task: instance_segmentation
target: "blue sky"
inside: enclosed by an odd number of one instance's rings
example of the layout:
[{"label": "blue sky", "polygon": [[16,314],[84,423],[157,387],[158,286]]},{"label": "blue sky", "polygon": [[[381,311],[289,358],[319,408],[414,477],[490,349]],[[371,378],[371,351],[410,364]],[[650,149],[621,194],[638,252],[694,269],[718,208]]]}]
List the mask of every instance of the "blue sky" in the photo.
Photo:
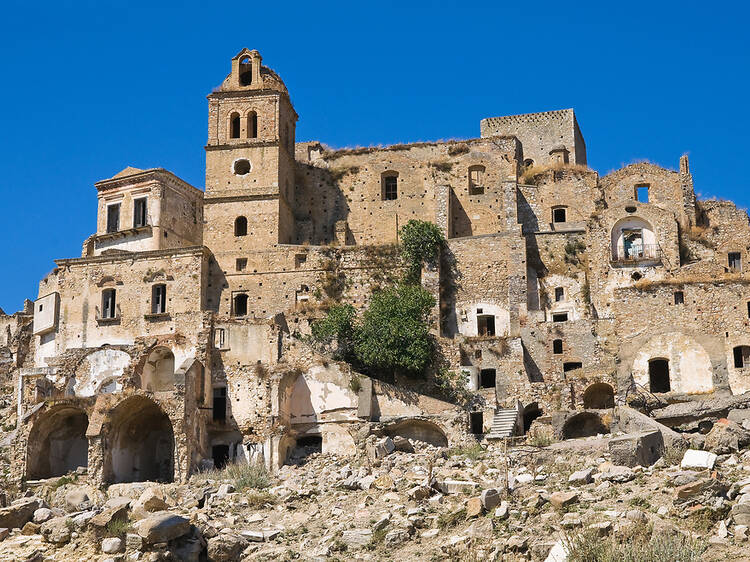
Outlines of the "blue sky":
[{"label": "blue sky", "polygon": [[332,2],[24,2],[5,0],[0,21],[2,64],[0,96],[0,189],[2,193],[0,305],[8,314],[20,308],[24,298],[36,298],[39,280],[54,267],[53,259],[80,256],[82,241],[95,230],[96,194],[93,184],[127,166],[166,168],[203,189],[208,93],[228,74],[230,59],[243,47],[255,48],[285,80],[299,116],[297,140],[319,140],[337,147],[479,136],[479,120],[484,117],[574,107],[587,143],[589,165],[603,174],[640,158],[675,168],[682,153],[689,153],[697,191],[702,195],[734,199],[742,208],[750,205],[746,175],[750,54],[747,23],[750,10],[746,3],[640,2]]}]

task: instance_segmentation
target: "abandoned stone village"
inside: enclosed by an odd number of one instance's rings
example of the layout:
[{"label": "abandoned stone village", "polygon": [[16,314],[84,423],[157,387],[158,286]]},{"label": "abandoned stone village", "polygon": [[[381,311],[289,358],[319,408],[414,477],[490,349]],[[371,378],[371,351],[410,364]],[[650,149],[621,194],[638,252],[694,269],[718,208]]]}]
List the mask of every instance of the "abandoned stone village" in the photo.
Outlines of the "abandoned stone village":
[{"label": "abandoned stone village", "polygon": [[[588,168],[585,139],[572,109],[482,119],[479,138],[336,150],[316,141],[299,143],[294,132],[298,118],[285,84],[255,50],[244,49],[231,59],[231,72],[208,96],[205,186],[192,186],[167,169],[128,167],[96,183],[98,218],[78,257],[61,257],[20,312],[0,315],[1,447],[4,491],[0,501],[0,547],[17,559],[49,554],[69,543],[83,548],[86,524],[104,516],[108,525],[127,503],[112,504],[113,490],[127,499],[133,521],[137,510],[161,514],[194,507],[193,551],[174,547],[189,531],[159,537],[130,531],[92,549],[113,559],[236,559],[263,554],[279,559],[292,543],[301,557],[386,557],[365,547],[383,529],[392,555],[400,548],[414,560],[427,555],[411,540],[436,541],[432,556],[459,557],[468,549],[492,559],[567,559],[551,530],[536,533],[546,548],[538,548],[512,519],[551,501],[547,491],[513,499],[519,487],[544,486],[545,470],[519,469],[534,451],[549,461],[566,454],[603,466],[564,483],[595,487],[647,477],[677,449],[699,457],[692,480],[674,472],[699,494],[714,494],[690,507],[721,513],[715,546],[725,555],[746,536],[750,517],[750,480],[742,484],[743,448],[750,440],[750,229],[747,213],[728,201],[696,199],[688,156],[675,157],[675,170],[640,161],[604,175]],[[336,476],[358,493],[398,494],[402,484],[377,481],[417,474],[401,501],[405,525],[357,523],[355,515],[337,523],[321,502],[307,518],[324,526],[316,540],[292,534],[281,548],[270,523],[281,507],[270,507],[261,531],[234,532],[254,517],[224,519],[215,533],[202,510],[242,500],[232,487],[197,493],[194,505],[173,490],[236,465],[264,466],[270,478],[292,481],[307,465],[321,482]],[[410,221],[434,224],[444,240],[435,259],[421,263],[417,282],[433,299],[426,318],[434,358],[418,378],[394,371],[383,377],[337,355],[336,342],[317,343],[310,332],[335,307],[348,304],[359,318],[380,289],[397,284],[411,267],[401,250],[401,232]],[[478,530],[441,538],[428,510],[459,491],[458,501],[445,504],[470,519],[472,508],[505,522],[477,544]],[[715,464],[737,472],[734,494],[706,483]],[[491,485],[508,496],[497,507],[485,488],[479,504],[464,496]],[[409,453],[423,465],[398,471]],[[615,525],[644,522],[629,511]],[[459,453],[481,450],[482,462]]]}]

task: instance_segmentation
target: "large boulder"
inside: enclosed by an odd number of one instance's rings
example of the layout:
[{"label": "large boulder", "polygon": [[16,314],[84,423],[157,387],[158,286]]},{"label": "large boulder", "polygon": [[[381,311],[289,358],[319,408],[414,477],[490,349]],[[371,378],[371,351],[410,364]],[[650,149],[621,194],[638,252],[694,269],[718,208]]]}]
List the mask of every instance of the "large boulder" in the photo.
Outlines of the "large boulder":
[{"label": "large boulder", "polygon": [[656,462],[664,454],[664,443],[662,435],[659,431],[652,431],[648,432],[640,432],[622,436],[611,439],[608,446],[611,457],[611,462],[616,465],[632,467],[639,466],[649,466]]},{"label": "large boulder", "polygon": [[723,418],[716,422],[710,432],[706,435],[704,443],[704,448],[716,454],[727,454],[738,451],[743,447],[750,444],[750,431],[746,430],[739,423]]},{"label": "large boulder", "polygon": [[0,509],[0,528],[21,528],[33,518],[34,512],[42,506],[41,501],[37,498],[26,498],[6,507]]},{"label": "large boulder", "polygon": [[167,542],[187,534],[190,530],[190,521],[178,515],[165,511],[154,513],[138,522],[136,526],[138,534],[149,544]]},{"label": "large boulder", "polygon": [[40,533],[47,542],[59,545],[68,543],[71,537],[71,533],[74,526],[72,521],[66,516],[51,519],[42,524],[40,529]]},{"label": "large boulder", "polygon": [[232,533],[220,533],[220,534],[208,540],[207,546],[208,556],[209,560],[220,562],[226,562],[240,559],[240,555],[249,543],[243,536]]},{"label": "large boulder", "polygon": [[163,494],[158,489],[150,488],[143,492],[136,502],[132,506],[133,516],[138,519],[145,517],[150,513],[167,510],[169,506],[168,505]]}]

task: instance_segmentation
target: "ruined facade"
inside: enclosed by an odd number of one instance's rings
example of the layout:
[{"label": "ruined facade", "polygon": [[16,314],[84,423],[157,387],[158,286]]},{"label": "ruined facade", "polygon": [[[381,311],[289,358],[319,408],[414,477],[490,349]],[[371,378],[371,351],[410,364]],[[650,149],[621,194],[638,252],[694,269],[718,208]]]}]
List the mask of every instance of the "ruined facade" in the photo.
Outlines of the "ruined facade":
[{"label": "ruined facade", "polygon": [[[606,411],[618,403],[649,399],[682,400],[743,393],[750,388],[750,277],[747,272],[750,231],[747,214],[728,202],[697,201],[686,155],[676,171],[645,163],[632,164],[603,177],[586,167],[586,146],[573,110],[484,119],[479,139],[339,150],[314,142],[295,142],[296,113],[282,79],[262,63],[258,52],[245,49],[232,59],[230,75],[209,95],[205,191],[192,186],[166,170],[129,168],[99,183],[96,233],[84,242],[81,257],[56,260],[56,268],[40,283],[38,297],[25,313],[0,317],[0,366],[13,376],[15,477],[26,481],[57,476],[82,466],[98,484],[143,480],[181,480],[202,467],[245,458],[279,467],[296,444],[311,445],[353,455],[373,430],[445,445],[473,436],[523,433],[535,419],[556,419],[564,436],[608,430]],[[348,365],[327,360],[300,341],[325,302],[342,301],[364,309],[373,290],[399,276],[398,229],[413,218],[438,224],[447,239],[438,268],[424,269],[421,282],[439,301],[432,327],[441,355],[475,396],[466,408],[353,373]],[[509,427],[499,427],[503,412],[512,412]]]}]

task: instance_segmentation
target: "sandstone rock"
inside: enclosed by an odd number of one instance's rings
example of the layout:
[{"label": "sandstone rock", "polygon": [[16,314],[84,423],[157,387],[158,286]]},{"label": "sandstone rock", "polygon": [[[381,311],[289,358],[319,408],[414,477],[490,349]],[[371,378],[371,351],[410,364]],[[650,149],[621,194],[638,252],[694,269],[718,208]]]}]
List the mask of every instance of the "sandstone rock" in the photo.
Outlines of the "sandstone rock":
[{"label": "sandstone rock", "polygon": [[610,534],[613,528],[613,524],[609,520],[604,522],[600,522],[589,525],[588,528],[594,531],[599,536],[606,536]]},{"label": "sandstone rock", "polygon": [[[234,486],[230,484],[226,483],[221,485],[220,485],[217,492],[218,495],[223,496],[234,492],[235,490]],[[144,494],[146,493],[145,491]]]},{"label": "sandstone rock", "polygon": [[373,531],[377,531],[382,529],[387,526],[391,519],[391,514],[387,513],[375,522],[373,526]]},{"label": "sandstone rock", "polygon": [[515,552],[525,552],[528,548],[528,539],[517,535],[513,535],[508,539],[507,543],[507,547],[510,551]]},{"label": "sandstone rock", "polygon": [[601,480],[618,483],[623,483],[631,481],[635,478],[635,473],[630,468],[622,466],[611,466],[608,471],[600,474],[599,476]]},{"label": "sandstone rock", "polygon": [[568,481],[570,484],[579,485],[583,485],[588,484],[593,482],[593,475],[594,469],[590,468],[580,470],[573,473],[569,476]]},{"label": "sandstone rock", "polygon": [[409,498],[417,501],[425,499],[429,497],[431,493],[431,489],[426,486],[416,486],[410,489],[407,493]]},{"label": "sandstone rock", "polygon": [[48,508],[40,508],[35,510],[33,516],[33,522],[39,524],[43,523],[47,521],[53,517],[52,510]]},{"label": "sandstone rock", "polygon": [[409,534],[407,530],[401,529],[395,529],[388,532],[385,537],[384,542],[386,546],[394,546],[404,542],[409,539]]},{"label": "sandstone rock", "polygon": [[8,507],[0,508],[0,528],[7,528],[9,529],[22,527],[33,518],[35,511],[41,507],[41,503],[39,499],[35,498],[28,498],[14,503]]},{"label": "sandstone rock", "polygon": [[350,546],[363,546],[369,543],[372,537],[372,531],[369,529],[354,529],[343,531],[341,538],[342,542]]},{"label": "sandstone rock", "polygon": [[393,441],[390,437],[386,437],[366,445],[366,452],[371,461],[374,461],[385,457],[391,454],[396,449]]},{"label": "sandstone rock", "polygon": [[578,528],[582,526],[582,522],[580,518],[577,514],[573,513],[566,513],[561,520],[560,524],[563,529],[569,529]]},{"label": "sandstone rock", "polygon": [[572,504],[578,502],[579,496],[577,492],[556,492],[551,494],[549,498],[549,502],[557,509],[562,509],[562,508]]},{"label": "sandstone rock", "polygon": [[106,554],[113,554],[117,553],[121,551],[123,546],[123,542],[120,538],[114,537],[102,539],[101,547],[101,551]]},{"label": "sandstone rock", "polygon": [[142,550],[144,542],[142,537],[136,533],[127,533],[125,539],[126,548],[130,550],[134,550],[138,551]]},{"label": "sandstone rock", "polygon": [[226,562],[240,559],[240,555],[247,546],[249,542],[243,537],[236,534],[221,534],[208,540],[207,546],[208,558],[213,561],[222,562]]},{"label": "sandstone rock", "polygon": [[676,494],[678,499],[687,499],[702,494],[706,494],[713,496],[724,494],[728,488],[717,479],[713,478],[705,478],[676,488]]},{"label": "sandstone rock", "polygon": [[552,547],[549,552],[544,562],[567,562],[568,558],[568,553],[565,544],[562,540],[558,540]]},{"label": "sandstone rock", "polygon": [[710,432],[706,435],[704,443],[704,448],[716,454],[727,454],[738,451],[742,448],[750,443],[750,431],[733,421],[723,418],[717,421],[713,426]]},{"label": "sandstone rock", "polygon": [[473,490],[478,486],[478,482],[447,479],[437,483],[437,486],[440,491],[445,494],[455,494]]},{"label": "sandstone rock", "polygon": [[480,497],[474,497],[467,500],[466,505],[466,514],[467,518],[476,517],[482,514],[483,511],[481,499]]},{"label": "sandstone rock", "polygon": [[735,541],[744,542],[748,540],[748,525],[734,525],[734,533]]},{"label": "sandstone rock", "polygon": [[487,518],[480,518],[472,523],[467,531],[469,536],[482,539],[492,539],[493,537],[494,528],[492,520]]},{"label": "sandstone rock", "polygon": [[502,519],[506,519],[509,515],[509,506],[507,502],[503,501],[500,506],[496,508],[494,515],[497,518]]},{"label": "sandstone rock", "polygon": [[77,487],[69,490],[65,493],[65,504],[66,508],[69,512],[76,511],[81,511],[91,507],[91,502],[88,491],[85,487]]},{"label": "sandstone rock", "polygon": [[133,517],[140,518],[146,517],[150,513],[168,510],[168,505],[163,496],[159,491],[153,488],[149,488],[142,493],[138,499],[132,506]]},{"label": "sandstone rock", "polygon": [[735,525],[743,525],[750,526],[750,503],[736,503],[731,509],[730,513]]},{"label": "sandstone rock", "polygon": [[52,518],[41,525],[40,532],[46,541],[55,544],[64,544],[70,541],[72,528],[73,526],[72,522],[67,516]]},{"label": "sandstone rock", "polygon": [[25,524],[21,530],[21,534],[26,536],[31,535],[40,534],[40,525],[30,521]]},{"label": "sandstone rock", "polygon": [[106,527],[114,520],[125,520],[128,516],[128,510],[127,505],[118,505],[120,506],[107,509],[96,515],[90,519],[90,525],[97,528],[102,529]]},{"label": "sandstone rock", "polygon": [[180,516],[166,511],[162,511],[153,514],[138,522],[137,527],[138,534],[143,538],[146,543],[151,544],[169,541],[184,535],[190,531],[190,522],[186,519]]},{"label": "sandstone rock", "polygon": [[389,490],[395,488],[395,483],[393,479],[389,474],[385,473],[373,481],[372,487],[379,490]]},{"label": "sandstone rock", "polygon": [[681,464],[681,468],[712,469],[717,459],[717,455],[713,453],[699,450],[690,449],[685,452]]},{"label": "sandstone rock", "polygon": [[499,492],[495,489],[487,489],[483,490],[480,496],[482,505],[485,510],[489,511],[493,509],[500,504],[501,498]]},{"label": "sandstone rock", "polygon": [[401,436],[394,436],[393,439],[395,450],[408,453],[414,453],[415,451],[413,446],[411,442],[407,439]]}]

